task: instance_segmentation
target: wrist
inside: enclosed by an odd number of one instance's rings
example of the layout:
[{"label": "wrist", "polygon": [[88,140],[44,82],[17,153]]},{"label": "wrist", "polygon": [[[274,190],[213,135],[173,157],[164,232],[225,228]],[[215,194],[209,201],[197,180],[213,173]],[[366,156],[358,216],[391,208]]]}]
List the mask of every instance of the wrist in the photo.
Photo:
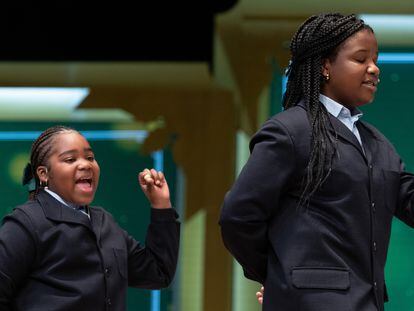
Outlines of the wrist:
[{"label": "wrist", "polygon": [[152,208],[157,209],[165,209],[172,208],[172,205],[170,201],[165,201],[167,202],[152,202],[151,204]]}]

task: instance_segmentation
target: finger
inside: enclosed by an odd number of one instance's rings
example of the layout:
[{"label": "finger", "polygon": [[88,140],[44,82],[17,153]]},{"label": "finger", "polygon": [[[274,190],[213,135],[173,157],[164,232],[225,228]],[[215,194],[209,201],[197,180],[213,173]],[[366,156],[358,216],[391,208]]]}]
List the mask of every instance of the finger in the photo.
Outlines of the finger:
[{"label": "finger", "polygon": [[158,171],[157,174],[157,185],[161,187],[162,187],[165,181],[164,174],[160,171]]},{"label": "finger", "polygon": [[158,172],[154,169],[152,168],[150,171],[150,173],[156,181],[157,178],[158,180]]},{"label": "finger", "polygon": [[148,169],[144,169],[143,171],[139,173],[139,182],[142,184],[146,184],[148,179],[148,178],[152,178],[150,171]]},{"label": "finger", "polygon": [[144,176],[145,174],[143,171],[138,174],[138,179],[140,184],[145,184]]},{"label": "finger", "polygon": [[161,182],[165,182],[165,177],[163,173],[164,172],[159,171],[158,173],[159,179]]},{"label": "finger", "polygon": [[146,168],[140,172],[139,175],[143,177],[144,176],[148,174],[151,175],[151,173],[149,169]]},{"label": "finger", "polygon": [[155,182],[152,176],[153,175],[147,174],[144,175],[144,180],[147,185],[153,185]]},{"label": "finger", "polygon": [[154,182],[157,186],[161,186],[161,182],[157,171],[155,169],[151,169],[151,173],[154,180]]},{"label": "finger", "polygon": [[261,293],[264,293],[264,287],[262,286],[260,290]]},{"label": "finger", "polygon": [[150,186],[154,184],[154,179],[152,175],[150,170],[146,168],[140,174],[140,176],[142,184]]}]

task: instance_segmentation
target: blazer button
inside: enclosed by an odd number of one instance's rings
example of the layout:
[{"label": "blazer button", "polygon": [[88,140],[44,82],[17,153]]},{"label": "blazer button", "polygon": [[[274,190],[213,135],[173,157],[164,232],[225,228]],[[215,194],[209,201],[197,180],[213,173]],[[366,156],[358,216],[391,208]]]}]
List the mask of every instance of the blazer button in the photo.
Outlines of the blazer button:
[{"label": "blazer button", "polygon": [[111,273],[111,269],[108,267],[104,269],[104,272],[107,277],[109,277],[110,273]]},{"label": "blazer button", "polygon": [[377,250],[377,246],[375,240],[373,243],[373,251],[376,252]]},{"label": "blazer button", "polygon": [[377,283],[375,280],[373,284],[374,286],[374,290],[377,291]]},{"label": "blazer button", "polygon": [[108,306],[111,306],[112,303],[111,302],[110,297],[109,299],[108,297],[106,302]]},{"label": "blazer button", "polygon": [[372,210],[375,214],[376,211],[375,202],[372,202],[371,204]]}]

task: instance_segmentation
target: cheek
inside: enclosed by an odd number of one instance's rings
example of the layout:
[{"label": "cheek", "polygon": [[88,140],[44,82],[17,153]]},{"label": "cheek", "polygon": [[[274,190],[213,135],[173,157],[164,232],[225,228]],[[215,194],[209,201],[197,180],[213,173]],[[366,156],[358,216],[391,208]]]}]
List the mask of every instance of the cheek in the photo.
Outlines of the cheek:
[{"label": "cheek", "polygon": [[99,182],[100,176],[100,169],[99,165],[97,165],[93,167],[93,170],[96,182],[96,187],[97,187]]},{"label": "cheek", "polygon": [[95,173],[98,178],[100,175],[100,168],[98,164],[96,164],[96,166],[94,168]]}]

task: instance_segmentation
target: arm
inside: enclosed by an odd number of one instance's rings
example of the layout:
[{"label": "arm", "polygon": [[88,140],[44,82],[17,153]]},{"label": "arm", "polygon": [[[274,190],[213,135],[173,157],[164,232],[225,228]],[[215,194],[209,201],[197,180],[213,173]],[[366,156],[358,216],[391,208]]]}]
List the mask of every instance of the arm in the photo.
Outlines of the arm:
[{"label": "arm", "polygon": [[266,276],[268,251],[269,244],[267,234],[269,221],[278,210],[280,198],[286,189],[295,167],[295,153],[292,139],[283,125],[276,120],[270,119],[253,138],[250,144],[251,154],[249,159],[230,191],[226,196],[223,204],[220,221],[222,236],[225,245],[243,267],[246,277],[264,284]]},{"label": "arm", "polygon": [[151,221],[147,233],[145,247],[142,246],[130,236],[127,238],[128,256],[128,280],[129,286],[151,289],[155,289],[167,287],[171,282],[174,276],[177,264],[179,243],[179,235],[180,233],[178,220],[176,222],[177,215],[174,209],[170,208],[165,210],[152,208],[151,213]]},{"label": "arm", "polygon": [[6,216],[0,229],[0,310],[11,310],[11,304],[16,294],[17,289],[28,275],[33,261],[36,255],[35,243],[31,233],[31,224],[27,216],[21,211],[17,209],[10,215]]},{"label": "arm", "polygon": [[400,183],[399,190],[397,207],[395,211],[395,216],[408,225],[414,228],[414,175],[405,171],[405,166],[401,161],[400,178]]},{"label": "arm", "polygon": [[171,208],[170,196],[168,186],[163,174],[154,170],[146,169],[140,173],[138,177],[141,188],[153,207],[151,210],[151,221],[147,233],[145,247],[140,246],[133,238],[127,237],[128,257],[128,281],[130,286],[140,287],[149,289],[167,287],[172,281],[176,268],[178,256],[179,240],[179,224],[177,220],[178,216],[174,209]]}]

